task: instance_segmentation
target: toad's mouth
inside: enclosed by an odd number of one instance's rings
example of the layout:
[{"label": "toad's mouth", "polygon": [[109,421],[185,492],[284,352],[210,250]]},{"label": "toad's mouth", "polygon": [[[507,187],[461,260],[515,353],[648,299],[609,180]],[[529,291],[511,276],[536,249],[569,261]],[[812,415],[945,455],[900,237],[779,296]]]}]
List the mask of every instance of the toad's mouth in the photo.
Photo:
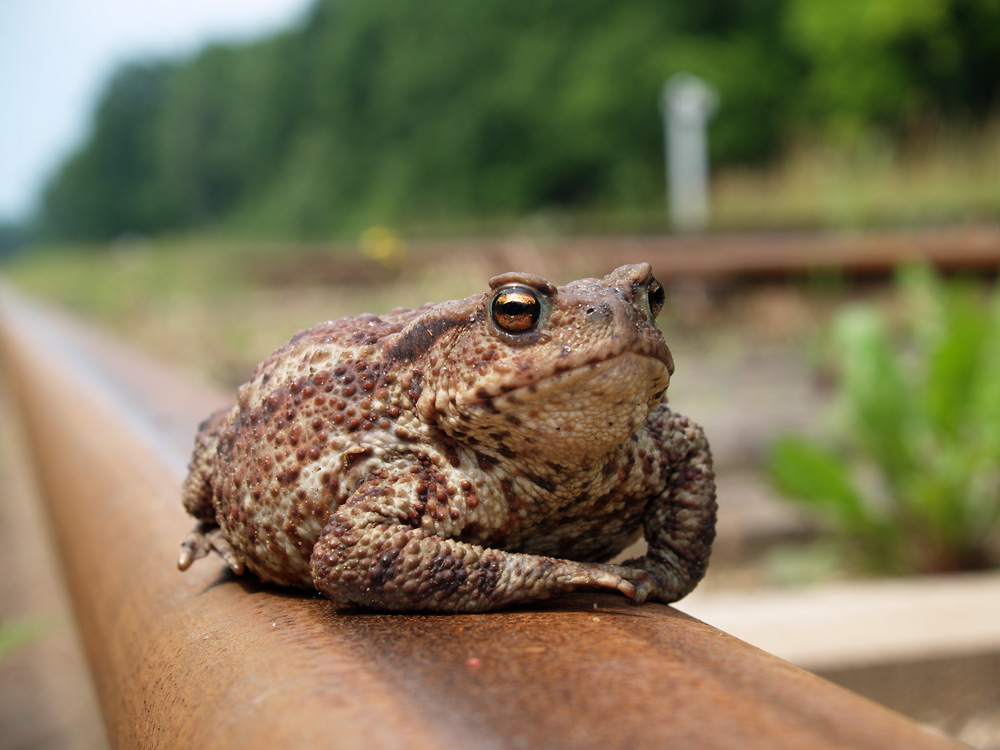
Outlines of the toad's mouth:
[{"label": "toad's mouth", "polygon": [[499,383],[492,388],[481,384],[466,402],[471,406],[497,407],[500,403],[510,404],[579,398],[584,391],[592,397],[608,396],[608,408],[612,408],[626,396],[630,402],[643,401],[658,402],[666,390],[673,370],[672,361],[657,354],[631,350],[613,354],[607,358],[562,369],[557,367],[525,384],[515,386]]}]

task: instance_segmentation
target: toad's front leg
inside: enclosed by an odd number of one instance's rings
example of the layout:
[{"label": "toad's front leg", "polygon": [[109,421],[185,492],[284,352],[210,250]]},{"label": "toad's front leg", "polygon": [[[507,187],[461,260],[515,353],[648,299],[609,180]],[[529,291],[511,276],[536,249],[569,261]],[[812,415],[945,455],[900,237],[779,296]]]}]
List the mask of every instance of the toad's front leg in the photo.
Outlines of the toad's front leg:
[{"label": "toad's front leg", "polygon": [[636,585],[624,576],[640,582],[645,577],[643,572],[486,548],[443,536],[420,525],[409,513],[415,505],[410,483],[367,483],[333,514],[312,552],[311,565],[315,587],[336,602],[384,610],[415,611],[472,612],[486,611],[519,602],[541,600],[583,586],[613,588],[631,597],[637,596]]},{"label": "toad's front leg", "polygon": [[647,505],[644,524],[648,550],[646,556],[623,562],[624,567],[644,569],[648,574],[647,579],[637,582],[637,601],[648,599],[668,603],[679,600],[692,591],[705,575],[714,538],[717,506],[712,458],[707,441],[700,426],[664,407],[656,417],[653,427],[656,434],[662,435],[661,458],[667,477],[666,488]]}]

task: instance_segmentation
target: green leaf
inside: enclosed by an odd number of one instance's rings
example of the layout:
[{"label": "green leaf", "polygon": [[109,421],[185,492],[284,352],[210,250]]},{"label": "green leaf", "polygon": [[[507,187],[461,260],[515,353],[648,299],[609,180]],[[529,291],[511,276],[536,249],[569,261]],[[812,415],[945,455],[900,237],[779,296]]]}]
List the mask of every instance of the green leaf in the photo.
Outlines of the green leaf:
[{"label": "green leaf", "polygon": [[768,468],[771,476],[780,490],[791,498],[819,511],[834,523],[848,531],[869,533],[880,524],[857,491],[842,459],[825,449],[807,440],[787,437],[778,440],[772,448]]},{"label": "green leaf", "polygon": [[970,389],[976,379],[981,363],[984,342],[988,331],[988,321],[971,296],[971,290],[952,289],[948,292],[939,338],[926,353],[927,371],[924,387],[924,406],[927,416],[935,430],[942,434],[957,437],[960,428],[970,415]]},{"label": "green leaf", "polygon": [[1000,285],[995,292],[985,315],[985,331],[978,367],[972,375],[968,391],[964,395],[969,405],[969,413],[986,459],[992,462],[995,467],[1000,465]]},{"label": "green leaf", "polygon": [[913,468],[916,456],[912,442],[915,431],[912,395],[889,341],[884,322],[875,311],[865,308],[851,308],[840,314],[834,324],[833,345],[842,370],[841,389],[841,406],[848,420],[852,438],[881,468],[890,484],[897,485]]}]

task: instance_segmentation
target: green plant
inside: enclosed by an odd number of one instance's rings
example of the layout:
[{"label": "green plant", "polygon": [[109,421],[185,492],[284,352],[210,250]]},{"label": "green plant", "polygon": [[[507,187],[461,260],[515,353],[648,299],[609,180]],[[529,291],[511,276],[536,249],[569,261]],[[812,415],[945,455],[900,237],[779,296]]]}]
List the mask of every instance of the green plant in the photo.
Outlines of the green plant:
[{"label": "green plant", "polygon": [[834,319],[829,347],[838,377],[832,436],[823,442],[800,436],[784,437],[773,446],[768,467],[779,490],[825,518],[854,553],[854,566],[881,573],[923,573],[982,569],[1000,564],[1000,288],[987,300],[970,283],[944,281],[923,267],[907,269],[899,278],[903,314],[892,326],[892,317],[869,306],[851,307]]}]

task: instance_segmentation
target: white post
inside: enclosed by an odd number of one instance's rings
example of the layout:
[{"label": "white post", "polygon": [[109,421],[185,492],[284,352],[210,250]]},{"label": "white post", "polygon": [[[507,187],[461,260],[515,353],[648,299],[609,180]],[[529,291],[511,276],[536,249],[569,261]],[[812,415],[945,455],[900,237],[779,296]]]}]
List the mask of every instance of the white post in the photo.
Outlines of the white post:
[{"label": "white post", "polygon": [[671,224],[680,231],[699,231],[705,228],[709,219],[707,122],[717,109],[718,97],[713,88],[696,76],[686,73],[679,73],[670,77],[661,89],[660,106],[663,118],[666,148],[667,186]]}]

